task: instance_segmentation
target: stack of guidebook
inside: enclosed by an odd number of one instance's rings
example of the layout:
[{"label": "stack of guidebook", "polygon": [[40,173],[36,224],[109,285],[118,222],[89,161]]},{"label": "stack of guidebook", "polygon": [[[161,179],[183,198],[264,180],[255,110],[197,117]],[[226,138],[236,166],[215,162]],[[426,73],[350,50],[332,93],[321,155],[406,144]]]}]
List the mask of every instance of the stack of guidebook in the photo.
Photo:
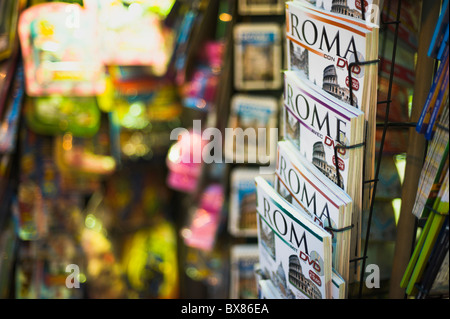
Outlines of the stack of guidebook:
[{"label": "stack of guidebook", "polygon": [[[257,176],[258,245],[260,249],[259,272],[261,279],[258,285],[261,298],[346,298],[346,285],[357,278],[360,269],[351,267],[350,261],[360,255],[361,225],[360,221],[363,209],[369,202],[363,193],[363,179],[373,179],[374,163],[377,67],[376,60],[378,56],[378,29],[376,25],[341,14],[328,0],[321,9],[304,1],[286,2],[286,17],[287,61],[289,71],[285,72],[283,123],[285,141],[279,141],[274,188],[261,178]],[[347,12],[357,12],[357,8],[347,8]]]}]

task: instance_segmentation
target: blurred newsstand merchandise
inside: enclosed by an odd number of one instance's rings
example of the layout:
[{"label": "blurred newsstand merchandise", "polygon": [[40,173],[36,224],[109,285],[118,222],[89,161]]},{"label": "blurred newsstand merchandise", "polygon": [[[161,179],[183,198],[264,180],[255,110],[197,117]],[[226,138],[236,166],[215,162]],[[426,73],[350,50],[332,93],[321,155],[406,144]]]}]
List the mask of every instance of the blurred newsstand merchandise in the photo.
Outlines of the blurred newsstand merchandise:
[{"label": "blurred newsstand merchandise", "polygon": [[[231,18],[228,1],[190,1],[158,0],[128,1],[102,0],[67,1],[0,1],[1,43],[0,81],[1,97],[1,131],[0,298],[43,299],[69,298],[177,298],[190,296],[200,288],[190,289],[186,281],[191,279],[195,284],[207,279],[214,285],[222,285],[226,279],[214,274],[224,272],[226,258],[217,252],[216,256],[188,249],[179,233],[190,221],[189,208],[194,207],[193,193],[203,172],[201,166],[189,168],[190,185],[185,184],[187,169],[182,169],[169,178],[169,148],[177,141],[170,138],[172,129],[192,126],[192,119],[205,120],[215,109],[217,85],[222,69],[224,41]],[[223,200],[215,204],[216,214],[220,216]],[[224,189],[218,186],[211,191],[223,197]]]}]

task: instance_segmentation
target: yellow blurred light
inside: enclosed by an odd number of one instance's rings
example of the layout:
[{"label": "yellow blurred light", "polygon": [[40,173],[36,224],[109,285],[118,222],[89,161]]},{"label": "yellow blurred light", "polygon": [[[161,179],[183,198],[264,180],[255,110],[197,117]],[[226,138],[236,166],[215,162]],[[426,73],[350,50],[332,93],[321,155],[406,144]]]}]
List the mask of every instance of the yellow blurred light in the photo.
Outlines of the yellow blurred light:
[{"label": "yellow blurred light", "polygon": [[66,151],[70,151],[72,148],[72,142],[70,141],[64,141],[63,144],[63,149]]},{"label": "yellow blurred light", "polygon": [[191,278],[195,280],[201,278],[201,275],[198,270],[193,267],[187,267],[186,270],[186,274]]},{"label": "yellow blurred light", "polygon": [[180,148],[178,144],[174,144],[170,149],[168,154],[168,158],[170,162],[175,163],[179,163],[180,159]]},{"label": "yellow blurred light", "polygon": [[190,229],[186,228],[185,227],[182,231],[181,229],[181,234],[183,238],[190,238],[192,235],[192,231]]},{"label": "yellow blurred light", "polygon": [[144,105],[143,107],[142,103],[133,103],[130,107],[129,112],[131,115],[136,117],[142,114],[143,113]]},{"label": "yellow blurred light", "polygon": [[140,144],[142,142],[143,138],[143,137],[142,133],[138,132],[135,133],[131,136],[130,141],[131,142],[135,144]]},{"label": "yellow blurred light", "polygon": [[406,164],[406,158],[405,154],[399,154],[394,157],[394,159],[395,165],[397,169],[398,175],[399,173],[400,183],[403,184],[405,172]]},{"label": "yellow blurred light", "polygon": [[96,219],[94,215],[92,214],[88,214],[85,219],[85,226],[88,228],[93,229],[95,227],[97,219],[96,221]]},{"label": "yellow blurred light", "polygon": [[80,273],[78,277],[79,282],[81,283],[85,283],[87,279],[85,275],[86,274]]},{"label": "yellow blurred light", "polygon": [[402,199],[400,198],[394,198],[391,203],[394,211],[395,221],[396,225],[398,225],[398,222],[400,214],[401,209]]},{"label": "yellow blurred light", "polygon": [[232,20],[232,16],[230,14],[226,13],[221,13],[219,16],[219,20],[225,22],[230,22]]},{"label": "yellow blurred light", "polygon": [[124,145],[122,149],[123,153],[128,156],[131,156],[135,154],[135,146],[133,144],[129,143],[128,143]]}]

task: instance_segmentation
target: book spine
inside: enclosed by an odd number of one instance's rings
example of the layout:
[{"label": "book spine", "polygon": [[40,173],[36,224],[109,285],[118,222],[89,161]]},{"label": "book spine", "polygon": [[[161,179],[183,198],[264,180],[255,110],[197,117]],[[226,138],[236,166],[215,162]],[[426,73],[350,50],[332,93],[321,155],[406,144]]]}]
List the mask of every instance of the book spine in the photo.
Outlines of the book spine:
[{"label": "book spine", "polygon": [[426,117],[429,112],[433,98],[435,95],[437,88],[442,79],[442,76],[445,68],[448,67],[448,56],[449,52],[448,45],[447,47],[444,54],[444,59],[441,63],[435,76],[426,101],[423,108],[416,127],[416,131],[419,133],[423,133],[424,132],[424,128],[423,128],[425,120]]},{"label": "book spine", "polygon": [[437,55],[437,59],[440,60],[441,60],[446,47],[448,46],[449,30],[449,28],[447,28],[446,31],[443,41],[443,42],[440,47],[439,51]]},{"label": "book spine", "polygon": [[445,101],[448,95],[449,73],[448,67],[447,69],[444,76],[444,81],[441,86],[435,105],[433,109],[427,129],[425,133],[425,137],[427,140],[431,140],[433,136],[433,134],[435,130],[435,125],[436,120],[441,113],[443,108],[442,105]]},{"label": "book spine", "polygon": [[[436,57],[436,51],[439,47],[442,42],[442,31],[443,21],[446,16],[448,16],[448,0],[444,0],[441,11],[441,13],[439,16],[434,32],[429,48],[428,52],[428,56],[432,57]],[[447,20],[448,22],[448,17]]]},{"label": "book spine", "polygon": [[448,216],[445,223],[442,229],[440,234],[439,239],[435,246],[433,250],[432,256],[430,258],[429,265],[423,277],[422,282],[422,288],[418,295],[418,299],[422,299],[427,297],[431,289],[433,284],[445,258],[448,253],[449,245],[449,237]]}]

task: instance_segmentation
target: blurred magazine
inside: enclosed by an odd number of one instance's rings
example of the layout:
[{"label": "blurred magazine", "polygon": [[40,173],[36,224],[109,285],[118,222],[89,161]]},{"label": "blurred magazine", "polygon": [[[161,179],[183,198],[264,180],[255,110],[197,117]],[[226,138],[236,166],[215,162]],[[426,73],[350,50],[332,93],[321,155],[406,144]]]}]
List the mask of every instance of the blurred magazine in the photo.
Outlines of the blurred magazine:
[{"label": "blurred magazine", "polygon": [[282,15],[284,11],[285,5],[285,0],[238,0],[238,13],[241,15]]},{"label": "blurred magazine", "polygon": [[281,74],[281,30],[277,23],[261,24],[254,23],[252,24],[241,23],[236,25],[234,29],[234,85],[237,90],[264,90],[279,89],[282,83]]},{"label": "blurred magazine", "polygon": [[[256,188],[254,178],[259,175],[259,168],[241,167],[237,167],[232,170],[230,176],[230,181],[231,185],[230,192],[230,213],[228,221],[228,230],[233,236],[242,237],[257,237],[257,222],[256,199]],[[271,175],[265,179],[269,181],[270,177],[273,179]]]},{"label": "blurred magazine", "polygon": [[[225,156],[226,160],[238,163],[254,163],[267,164],[275,158],[275,151],[278,134],[273,133],[277,131],[278,113],[278,100],[270,96],[262,96],[238,94],[232,97],[230,114],[228,122],[228,127],[226,131],[225,146]],[[232,135],[226,132],[232,132]]]},{"label": "blurred magazine", "polygon": [[230,299],[256,299],[258,296],[256,278],[254,272],[255,263],[256,265],[259,260],[258,246],[255,244],[241,244],[232,246],[231,251],[231,266]]}]

